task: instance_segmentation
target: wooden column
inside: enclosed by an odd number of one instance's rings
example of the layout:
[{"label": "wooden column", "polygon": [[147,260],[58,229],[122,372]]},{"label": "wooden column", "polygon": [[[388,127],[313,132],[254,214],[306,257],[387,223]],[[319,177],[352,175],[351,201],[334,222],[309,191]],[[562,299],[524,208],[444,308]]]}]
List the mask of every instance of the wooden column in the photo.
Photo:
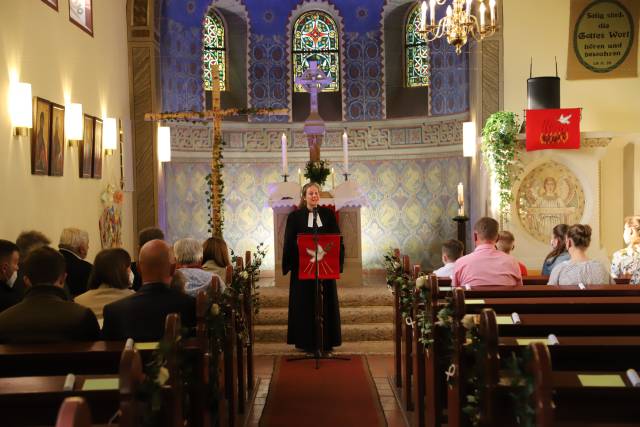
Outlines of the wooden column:
[{"label": "wooden column", "polygon": [[144,122],[144,113],[159,112],[161,108],[161,95],[159,77],[159,27],[155,4],[157,0],[127,0],[127,25],[129,68],[130,103],[133,137],[133,158],[135,180],[134,207],[135,234],[145,227],[156,226],[161,222],[158,216],[159,197],[163,189],[159,188],[161,168],[157,161],[156,144],[156,122]]}]

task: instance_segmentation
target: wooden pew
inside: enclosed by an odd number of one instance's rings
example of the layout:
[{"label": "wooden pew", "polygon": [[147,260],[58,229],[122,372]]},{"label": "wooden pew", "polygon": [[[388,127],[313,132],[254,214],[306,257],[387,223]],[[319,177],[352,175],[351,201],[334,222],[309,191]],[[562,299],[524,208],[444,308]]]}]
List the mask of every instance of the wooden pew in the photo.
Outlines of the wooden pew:
[{"label": "wooden pew", "polygon": [[91,415],[89,407],[85,400],[80,397],[67,397],[63,402],[58,413],[55,427],[91,427]]},{"label": "wooden pew", "polygon": [[[523,287],[536,286],[542,286],[547,285],[548,281],[548,276],[527,276],[523,277]],[[440,286],[451,287],[451,279],[447,277],[438,277],[438,281]],[[627,278],[619,278],[614,280],[617,285],[629,285],[631,279]],[[560,287],[565,287],[564,285]],[[504,286],[501,288],[504,289]]]}]

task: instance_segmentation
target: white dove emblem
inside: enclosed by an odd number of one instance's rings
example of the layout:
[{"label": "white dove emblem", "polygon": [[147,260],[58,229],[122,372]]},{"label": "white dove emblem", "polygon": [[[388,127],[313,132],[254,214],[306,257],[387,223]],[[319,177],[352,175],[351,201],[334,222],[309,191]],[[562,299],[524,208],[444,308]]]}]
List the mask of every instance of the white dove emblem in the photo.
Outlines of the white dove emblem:
[{"label": "white dove emblem", "polygon": [[562,113],[558,119],[559,124],[568,125],[570,124],[570,120],[572,116],[572,114],[565,116]]},{"label": "white dove emblem", "polygon": [[[322,247],[323,246],[318,245],[318,249],[317,260],[318,262],[322,261],[322,260],[326,253]],[[310,262],[315,262],[315,250],[310,249],[306,249],[307,253],[311,256],[311,258]]]}]

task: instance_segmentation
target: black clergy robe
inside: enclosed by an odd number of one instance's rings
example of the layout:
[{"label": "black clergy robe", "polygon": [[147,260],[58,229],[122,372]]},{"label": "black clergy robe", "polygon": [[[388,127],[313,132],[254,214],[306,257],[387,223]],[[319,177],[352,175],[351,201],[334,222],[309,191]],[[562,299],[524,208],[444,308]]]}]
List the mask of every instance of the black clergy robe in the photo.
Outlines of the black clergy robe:
[{"label": "black clergy robe", "polygon": [[[301,233],[313,234],[313,228],[308,226],[309,209],[301,208],[290,213],[287,220],[284,238],[282,267],[284,275],[291,271],[288,316],[288,324],[287,343],[306,350],[314,350],[316,346],[315,319],[314,321],[315,280],[298,280],[299,262],[297,240],[297,235]],[[339,305],[335,280],[320,280],[324,293],[324,303],[323,307],[324,315],[324,350],[329,351],[332,347],[341,345],[341,335]],[[317,213],[323,226],[318,228],[318,234],[341,234],[335,216],[331,209],[320,206]],[[340,259],[340,272],[342,272],[344,260],[344,248],[341,238]]]}]

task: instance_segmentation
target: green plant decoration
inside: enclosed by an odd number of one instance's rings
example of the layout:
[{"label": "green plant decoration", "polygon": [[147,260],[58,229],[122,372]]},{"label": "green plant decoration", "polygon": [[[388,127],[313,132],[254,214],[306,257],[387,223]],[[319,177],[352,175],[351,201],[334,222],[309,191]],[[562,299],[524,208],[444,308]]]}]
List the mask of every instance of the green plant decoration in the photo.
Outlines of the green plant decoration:
[{"label": "green plant decoration", "polygon": [[331,170],[327,167],[327,163],[323,160],[316,162],[309,161],[306,165],[305,170],[304,176],[311,182],[317,183],[322,187],[325,183],[327,178],[330,174]]},{"label": "green plant decoration", "polygon": [[501,219],[508,220],[513,199],[512,188],[522,168],[517,157],[517,143],[516,139],[520,126],[517,115],[511,112],[496,112],[489,117],[483,129],[481,149],[483,156],[484,163],[497,183],[499,192],[499,211]]}]

